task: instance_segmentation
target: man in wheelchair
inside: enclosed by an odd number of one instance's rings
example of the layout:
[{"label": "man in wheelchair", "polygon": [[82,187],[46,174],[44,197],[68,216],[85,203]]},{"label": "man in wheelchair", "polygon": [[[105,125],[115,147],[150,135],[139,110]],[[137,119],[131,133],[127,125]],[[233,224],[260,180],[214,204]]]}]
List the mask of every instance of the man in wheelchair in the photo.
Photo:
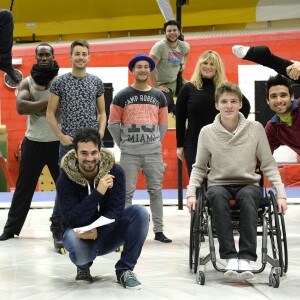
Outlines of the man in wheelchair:
[{"label": "man in wheelchair", "polygon": [[[198,141],[196,161],[193,167],[187,191],[187,206],[190,212],[196,208],[196,190],[201,184],[204,178],[207,177],[207,187],[206,198],[212,210],[212,216],[219,244],[220,258],[228,260],[224,275],[228,277],[247,279],[254,277],[250,261],[256,261],[257,257],[256,251],[257,241],[257,212],[263,192],[259,184],[261,176],[255,172],[259,160],[260,168],[276,191],[278,212],[285,214],[287,207],[285,190],[276,163],[272,155],[263,126],[259,122],[246,120],[239,110],[242,106],[242,93],[237,85],[227,82],[222,85],[216,90],[215,99],[215,105],[219,113],[212,124],[206,126],[201,130]],[[236,250],[233,233],[231,219],[230,200],[234,199],[240,211],[240,228],[239,251]],[[210,168],[209,174],[208,171],[208,164]]]}]

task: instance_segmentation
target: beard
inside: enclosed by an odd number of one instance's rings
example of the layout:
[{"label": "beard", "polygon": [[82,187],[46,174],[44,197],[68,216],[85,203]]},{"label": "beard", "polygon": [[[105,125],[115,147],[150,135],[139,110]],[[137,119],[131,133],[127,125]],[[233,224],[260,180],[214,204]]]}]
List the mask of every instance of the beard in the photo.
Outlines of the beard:
[{"label": "beard", "polygon": [[[99,160],[97,163],[97,160],[92,160],[94,161],[84,161],[81,163],[79,163],[80,168],[85,172],[90,173],[94,172],[97,168],[98,169],[99,164]],[[87,164],[88,163],[90,164]]]}]

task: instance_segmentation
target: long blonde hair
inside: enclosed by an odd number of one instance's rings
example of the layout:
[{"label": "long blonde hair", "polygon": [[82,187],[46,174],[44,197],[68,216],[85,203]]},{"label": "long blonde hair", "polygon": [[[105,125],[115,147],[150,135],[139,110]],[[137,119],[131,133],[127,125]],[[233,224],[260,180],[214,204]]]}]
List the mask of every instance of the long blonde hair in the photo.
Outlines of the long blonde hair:
[{"label": "long blonde hair", "polygon": [[220,56],[217,52],[211,50],[207,50],[201,54],[196,64],[193,74],[191,78],[191,82],[197,89],[201,89],[203,85],[203,82],[201,73],[200,68],[201,64],[210,59],[212,61],[216,68],[216,72],[213,78],[214,83],[216,88],[217,88],[223,83],[227,81],[226,77],[225,72],[224,66]]}]

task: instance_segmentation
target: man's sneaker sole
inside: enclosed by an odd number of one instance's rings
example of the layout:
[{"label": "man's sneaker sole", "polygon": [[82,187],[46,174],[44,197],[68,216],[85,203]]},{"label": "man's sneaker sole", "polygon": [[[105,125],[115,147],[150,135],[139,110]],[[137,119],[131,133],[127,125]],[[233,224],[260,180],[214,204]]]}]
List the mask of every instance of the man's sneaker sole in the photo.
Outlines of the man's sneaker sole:
[{"label": "man's sneaker sole", "polygon": [[124,286],[122,282],[119,281],[117,282],[125,288],[131,290],[138,290],[142,289],[142,284],[132,287]]}]

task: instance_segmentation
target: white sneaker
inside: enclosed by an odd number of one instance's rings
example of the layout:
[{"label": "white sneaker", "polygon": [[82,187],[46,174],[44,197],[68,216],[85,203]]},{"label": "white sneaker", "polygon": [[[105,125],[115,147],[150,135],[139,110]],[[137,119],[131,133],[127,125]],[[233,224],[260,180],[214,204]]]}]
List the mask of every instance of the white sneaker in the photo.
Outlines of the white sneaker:
[{"label": "white sneaker", "polygon": [[227,270],[224,274],[224,276],[231,278],[238,278],[239,276],[238,272],[237,271],[239,267],[238,259],[228,259],[227,262],[227,267],[226,265],[225,270]]},{"label": "white sneaker", "polygon": [[239,45],[236,45],[232,47],[232,51],[234,55],[235,54],[238,58],[243,58],[245,57],[247,53],[250,48],[251,47]]},{"label": "white sneaker", "polygon": [[242,271],[242,273],[240,273],[240,278],[243,280],[250,279],[254,277],[255,275],[251,272],[252,270],[252,266],[251,268],[250,262],[249,260],[241,259],[238,261],[239,271]]}]

